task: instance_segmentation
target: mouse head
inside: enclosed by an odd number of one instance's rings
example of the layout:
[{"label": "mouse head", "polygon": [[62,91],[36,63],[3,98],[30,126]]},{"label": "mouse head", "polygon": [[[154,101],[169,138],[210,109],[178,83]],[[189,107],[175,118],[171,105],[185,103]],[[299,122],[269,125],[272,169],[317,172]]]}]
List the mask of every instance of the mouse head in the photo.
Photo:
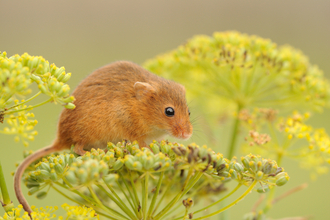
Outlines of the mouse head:
[{"label": "mouse head", "polygon": [[135,82],[134,87],[136,97],[141,104],[141,109],[147,122],[156,134],[163,135],[163,136],[167,134],[180,139],[187,139],[191,137],[193,129],[190,120],[190,112],[187,105],[185,95],[185,90],[183,86],[172,81],[162,79],[161,81],[149,83],[141,82]]}]

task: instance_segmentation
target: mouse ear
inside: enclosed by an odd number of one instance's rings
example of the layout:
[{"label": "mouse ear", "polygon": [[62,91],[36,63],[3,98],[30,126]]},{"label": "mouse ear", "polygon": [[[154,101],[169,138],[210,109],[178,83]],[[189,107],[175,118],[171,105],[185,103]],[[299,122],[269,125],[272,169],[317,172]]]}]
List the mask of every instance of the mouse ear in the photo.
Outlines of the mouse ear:
[{"label": "mouse ear", "polygon": [[142,98],[152,94],[155,93],[155,89],[148,83],[141,82],[137,82],[134,84],[134,88],[136,95],[137,99],[142,99]]}]

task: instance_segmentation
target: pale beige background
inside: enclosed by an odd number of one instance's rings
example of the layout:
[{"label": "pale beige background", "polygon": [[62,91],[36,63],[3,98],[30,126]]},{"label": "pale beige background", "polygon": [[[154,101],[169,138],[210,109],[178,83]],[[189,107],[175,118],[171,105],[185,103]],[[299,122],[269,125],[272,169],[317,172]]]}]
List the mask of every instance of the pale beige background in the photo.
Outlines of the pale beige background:
[{"label": "pale beige background", "polygon": [[[116,60],[130,60],[141,64],[147,59],[176,47],[187,39],[197,34],[211,34],[215,31],[235,30],[250,34],[254,34],[271,39],[279,44],[289,44],[300,49],[309,56],[312,63],[318,64],[330,78],[330,23],[330,1],[325,0],[313,1],[301,0],[287,1],[283,0],[271,1],[244,0],[222,1],[171,0],[163,1],[112,1],[98,0],[88,1],[84,0],[78,1],[8,1],[0,0],[0,51],[7,51],[8,55],[19,54],[27,52],[33,55],[40,55],[59,66],[65,66],[67,71],[74,73],[69,83],[73,88],[88,74],[96,68]],[[289,184],[279,191],[284,191],[298,184],[306,181],[310,183],[309,189],[293,196],[278,204],[269,214],[275,218],[291,216],[313,216],[317,219],[330,219],[329,199],[330,195],[329,185],[330,174],[321,177],[316,181],[310,181],[308,172],[302,171],[293,163],[287,160],[284,164],[291,177]],[[51,143],[55,135],[57,119],[62,107],[49,104],[34,111],[39,122],[37,127],[39,134],[29,148],[37,149]],[[15,169],[14,162],[21,160],[22,145],[13,142],[13,137],[0,136],[0,159],[5,169],[8,185],[12,186],[12,178],[9,173]],[[231,219],[241,219],[243,213],[248,212],[257,197],[256,192],[231,209]],[[33,197],[29,198],[30,203],[40,206],[45,205],[58,205],[64,202],[61,197],[52,197],[56,194],[52,193],[45,199],[40,201]],[[324,113],[316,116],[311,123],[316,126],[326,127],[330,133],[329,110]],[[10,192],[14,199],[14,194],[11,187]],[[203,140],[198,140],[201,145]],[[0,215],[4,211],[0,209]]]}]

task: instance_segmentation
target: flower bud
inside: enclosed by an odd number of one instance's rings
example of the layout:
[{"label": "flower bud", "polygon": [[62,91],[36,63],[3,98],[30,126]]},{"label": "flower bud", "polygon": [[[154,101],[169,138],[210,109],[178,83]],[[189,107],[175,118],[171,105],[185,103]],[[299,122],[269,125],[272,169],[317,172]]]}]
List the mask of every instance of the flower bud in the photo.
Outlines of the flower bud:
[{"label": "flower bud", "polygon": [[42,162],[39,164],[39,168],[45,170],[49,172],[51,171],[51,169],[49,165],[49,163],[43,162]]},{"label": "flower bud", "polygon": [[45,94],[49,93],[48,92],[48,91],[44,85],[43,84],[39,84],[38,87],[41,92]]},{"label": "flower bud", "polygon": [[55,169],[52,169],[50,173],[50,178],[52,181],[56,181],[57,179],[57,175]]},{"label": "flower bud", "polygon": [[233,169],[230,169],[229,173],[231,174],[231,178],[233,179],[237,179],[237,175],[238,177],[237,172],[237,171]]},{"label": "flower bud", "polygon": [[72,103],[67,103],[69,104],[64,105],[65,108],[70,109],[75,109],[76,106]]},{"label": "flower bud", "polygon": [[265,185],[260,187],[257,189],[258,194],[259,193],[265,193],[269,191],[270,190],[268,185]]},{"label": "flower bud", "polygon": [[160,150],[159,146],[155,143],[151,143],[150,146],[150,147],[154,154],[158,154],[160,151]]},{"label": "flower bud", "polygon": [[240,163],[235,163],[233,167],[234,167],[234,169],[238,172],[243,172],[244,168],[243,167]]},{"label": "flower bud", "polygon": [[264,174],[262,171],[258,171],[256,174],[255,178],[258,180],[262,179]]},{"label": "flower bud", "polygon": [[29,195],[33,195],[34,193],[40,190],[40,187],[39,186],[35,186],[35,187],[30,188],[28,192]]},{"label": "flower bud", "polygon": [[124,164],[124,163],[123,159],[119,159],[114,163],[113,168],[115,170],[119,170]]},{"label": "flower bud", "polygon": [[58,174],[62,174],[64,170],[62,166],[63,165],[61,165],[57,163],[55,166],[55,170]]},{"label": "flower bud", "polygon": [[136,170],[142,170],[143,168],[142,163],[138,162],[140,161],[135,161],[133,164],[133,169]]},{"label": "flower bud", "polygon": [[250,168],[249,164],[249,160],[245,157],[241,157],[241,160],[246,169],[249,169]]},{"label": "flower bud", "polygon": [[76,171],[76,175],[80,182],[81,183],[85,183],[87,181],[88,173],[89,172],[87,172],[82,168],[81,168]]},{"label": "flower bud", "polygon": [[289,176],[284,176],[280,178],[276,181],[276,185],[278,186],[282,186],[285,185],[288,181],[289,180]]},{"label": "flower bud", "polygon": [[63,79],[59,80],[61,79],[57,79],[61,82],[66,83],[71,77],[71,73],[66,74],[63,78]]},{"label": "flower bud", "polygon": [[76,184],[77,182],[76,176],[75,176],[74,172],[70,171],[66,173],[65,177],[68,182],[72,184]]},{"label": "flower bud", "polygon": [[47,192],[43,191],[41,192],[40,192],[35,196],[39,199],[43,199],[47,196]]},{"label": "flower bud", "polygon": [[39,170],[39,176],[42,178],[49,178],[50,176],[50,172],[46,170]]},{"label": "flower bud", "polygon": [[154,164],[154,160],[153,157],[149,156],[142,162],[144,162],[143,165],[146,170],[148,170],[152,168]]}]

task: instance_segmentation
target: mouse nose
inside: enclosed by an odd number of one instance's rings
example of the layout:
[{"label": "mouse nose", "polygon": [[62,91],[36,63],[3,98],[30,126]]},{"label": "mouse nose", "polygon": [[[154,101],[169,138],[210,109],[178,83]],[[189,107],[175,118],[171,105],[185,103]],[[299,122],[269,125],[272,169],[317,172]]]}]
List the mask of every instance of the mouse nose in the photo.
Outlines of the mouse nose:
[{"label": "mouse nose", "polygon": [[181,134],[182,139],[186,140],[190,138],[191,136],[192,135],[184,131],[182,131],[182,136]]}]

